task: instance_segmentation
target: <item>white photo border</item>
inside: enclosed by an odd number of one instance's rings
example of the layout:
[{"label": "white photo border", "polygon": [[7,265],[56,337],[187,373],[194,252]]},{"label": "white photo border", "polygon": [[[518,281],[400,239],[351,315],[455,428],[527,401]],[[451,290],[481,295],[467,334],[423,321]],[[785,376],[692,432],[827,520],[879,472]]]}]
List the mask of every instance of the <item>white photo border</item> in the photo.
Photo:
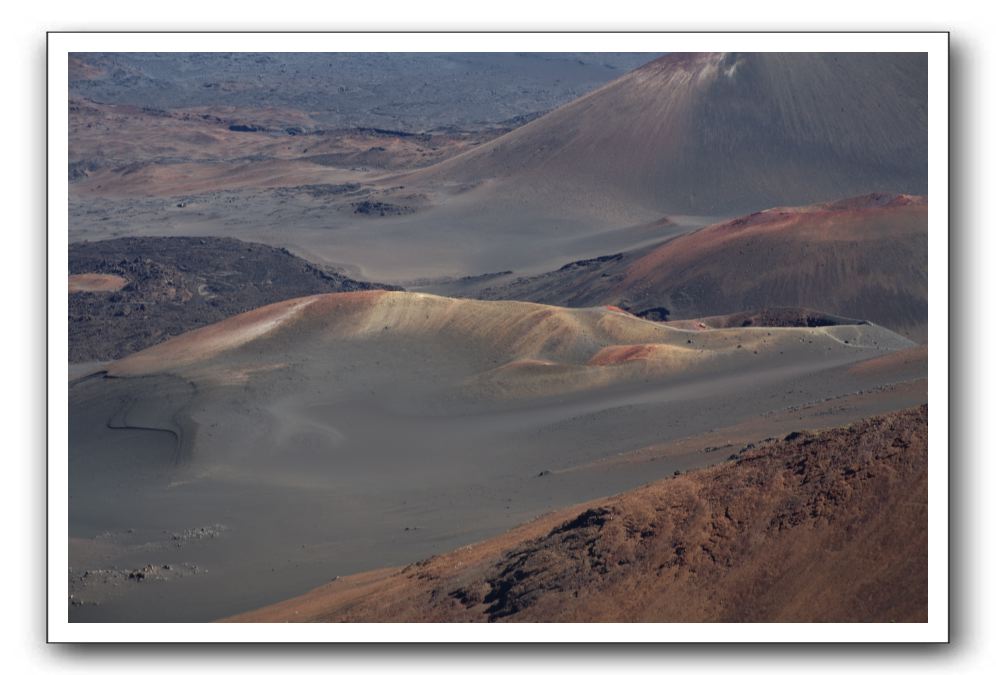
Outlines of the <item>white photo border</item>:
[{"label": "white photo border", "polygon": [[[949,269],[949,79],[948,32],[404,32],[52,32],[48,34],[48,246],[47,291],[48,333],[47,636],[49,642],[172,643],[440,642],[587,643],[635,642],[712,643],[941,643],[949,641]],[[137,52],[551,52],[598,51],[633,52],[732,51],[777,52],[924,52],[928,54],[928,183],[929,187],[928,266],[929,345],[928,390],[930,441],[928,452],[928,622],[897,624],[781,623],[775,632],[769,624],[620,623],[578,624],[448,624],[444,634],[433,624],[404,623],[361,624],[69,623],[66,595],[68,556],[68,353],[66,274],[68,267],[68,54],[74,52]]]}]

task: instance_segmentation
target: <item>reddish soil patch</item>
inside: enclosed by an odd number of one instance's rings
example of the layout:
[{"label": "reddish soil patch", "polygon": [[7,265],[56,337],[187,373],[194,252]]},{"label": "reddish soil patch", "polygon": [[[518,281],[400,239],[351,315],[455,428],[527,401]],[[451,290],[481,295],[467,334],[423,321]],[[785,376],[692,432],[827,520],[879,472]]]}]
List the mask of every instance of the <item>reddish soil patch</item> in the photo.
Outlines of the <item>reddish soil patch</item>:
[{"label": "reddish soil patch", "polygon": [[654,354],[659,345],[647,344],[639,344],[637,345],[622,345],[606,347],[602,349],[591,358],[589,364],[595,366],[600,366],[615,365],[635,360],[644,360],[649,358]]},{"label": "reddish soil patch", "polygon": [[855,364],[849,368],[849,372],[858,375],[880,375],[899,371],[911,366],[926,362],[928,355],[928,345],[919,345],[912,348],[895,352]]},{"label": "reddish soil patch", "polygon": [[68,293],[89,292],[113,292],[121,289],[128,283],[126,279],[120,276],[111,274],[78,274],[69,276]]}]

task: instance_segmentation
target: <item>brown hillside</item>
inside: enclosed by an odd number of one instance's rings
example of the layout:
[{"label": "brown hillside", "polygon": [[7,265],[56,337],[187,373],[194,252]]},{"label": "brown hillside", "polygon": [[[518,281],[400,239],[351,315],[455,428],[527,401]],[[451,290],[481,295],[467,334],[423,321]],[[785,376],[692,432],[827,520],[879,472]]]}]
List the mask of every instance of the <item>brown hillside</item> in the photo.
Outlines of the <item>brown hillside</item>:
[{"label": "brown hillside", "polygon": [[733,461],[539,519],[495,539],[396,570],[373,572],[340,579],[297,598],[233,618],[237,621],[632,621],[921,622],[927,620],[927,408],[921,407],[822,432],[798,433],[739,452]]}]

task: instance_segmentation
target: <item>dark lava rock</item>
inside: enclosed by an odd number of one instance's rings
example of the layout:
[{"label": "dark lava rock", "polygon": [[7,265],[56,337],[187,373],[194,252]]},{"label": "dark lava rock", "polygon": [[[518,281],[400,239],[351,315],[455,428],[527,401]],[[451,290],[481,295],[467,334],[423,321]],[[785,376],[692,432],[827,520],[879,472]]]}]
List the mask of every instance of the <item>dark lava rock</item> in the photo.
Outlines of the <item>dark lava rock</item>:
[{"label": "dark lava rock", "polygon": [[360,215],[367,215],[390,216],[414,213],[416,209],[412,207],[384,202],[368,200],[352,203],[353,213]]},{"label": "dark lava rock", "polygon": [[661,306],[646,309],[635,313],[638,317],[653,321],[663,322],[667,321],[670,315],[670,310],[666,307]]},{"label": "dark lava rock", "polygon": [[69,296],[69,362],[105,361],[115,359],[164,341],[170,337],[271,303],[321,293],[398,288],[354,280],[334,270],[325,269],[296,256],[286,250],[230,238],[202,237],[132,237],[94,242],[78,242],[69,246],[69,274],[100,273],[120,275],[129,282],[116,293],[74,293]]}]

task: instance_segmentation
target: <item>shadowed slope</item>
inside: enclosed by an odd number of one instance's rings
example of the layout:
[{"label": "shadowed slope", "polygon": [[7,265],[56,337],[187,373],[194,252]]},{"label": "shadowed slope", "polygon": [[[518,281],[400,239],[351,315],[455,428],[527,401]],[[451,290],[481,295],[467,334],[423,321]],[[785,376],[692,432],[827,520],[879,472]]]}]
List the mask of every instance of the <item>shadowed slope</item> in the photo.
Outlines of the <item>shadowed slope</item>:
[{"label": "shadowed slope", "polygon": [[741,452],[735,462],[695,472],[545,517],[501,536],[394,571],[386,570],[340,579],[300,597],[232,618],[236,621],[858,621],[927,621],[927,409],[922,407],[819,433],[800,433]]},{"label": "shadowed slope", "polygon": [[494,179],[502,185],[501,191],[534,206],[608,211],[628,204],[662,213],[722,216],[782,204],[834,199],[870,190],[926,193],[926,57],[921,54],[799,53],[678,53],[664,56],[555,111],[504,136],[413,175],[415,182],[474,184]]}]

